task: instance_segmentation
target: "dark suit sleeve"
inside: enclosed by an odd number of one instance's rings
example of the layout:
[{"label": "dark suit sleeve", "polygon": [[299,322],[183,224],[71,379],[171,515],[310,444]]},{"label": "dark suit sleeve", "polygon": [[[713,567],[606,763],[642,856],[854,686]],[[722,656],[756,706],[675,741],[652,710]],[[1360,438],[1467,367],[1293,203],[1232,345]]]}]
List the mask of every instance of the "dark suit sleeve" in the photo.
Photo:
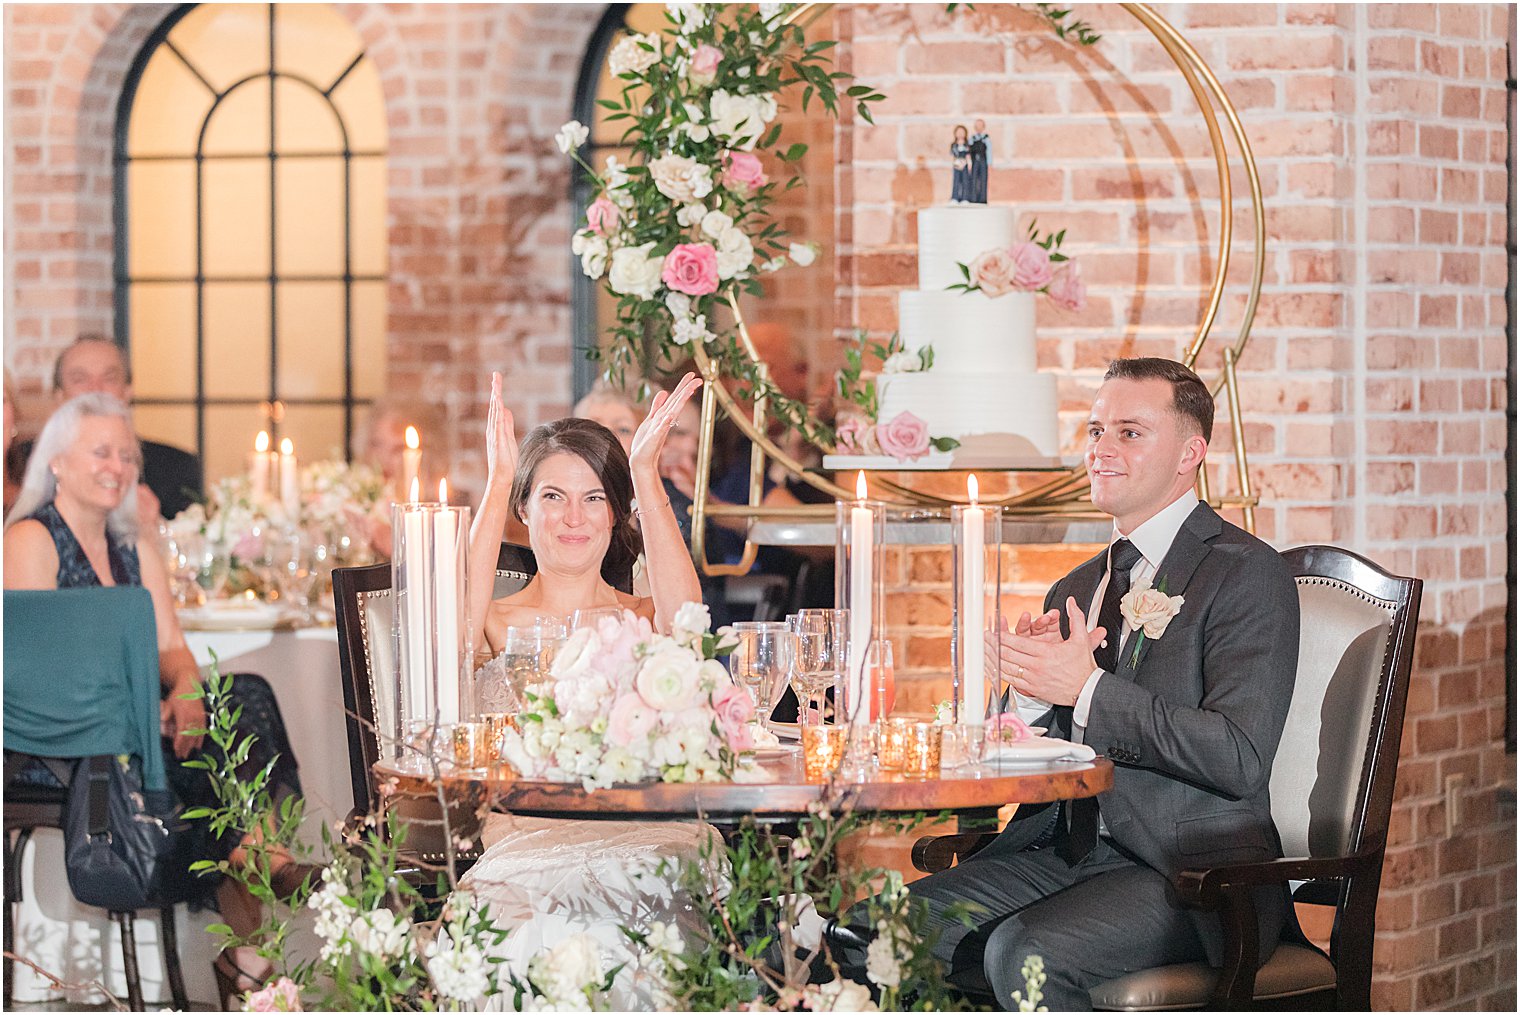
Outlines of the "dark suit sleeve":
[{"label": "dark suit sleeve", "polygon": [[[1239,800],[1256,793],[1266,784],[1290,704],[1300,643],[1297,587],[1280,557],[1263,544],[1234,545],[1213,550],[1240,555],[1217,586],[1212,602],[1196,604],[1207,609],[1198,632],[1176,632],[1201,639],[1201,700],[1186,702],[1166,698],[1139,682],[1108,673],[1099,679],[1092,701],[1087,741],[1100,753],[1119,747],[1126,763],[1162,772]],[[1142,670],[1156,663],[1154,654],[1141,662]]]}]

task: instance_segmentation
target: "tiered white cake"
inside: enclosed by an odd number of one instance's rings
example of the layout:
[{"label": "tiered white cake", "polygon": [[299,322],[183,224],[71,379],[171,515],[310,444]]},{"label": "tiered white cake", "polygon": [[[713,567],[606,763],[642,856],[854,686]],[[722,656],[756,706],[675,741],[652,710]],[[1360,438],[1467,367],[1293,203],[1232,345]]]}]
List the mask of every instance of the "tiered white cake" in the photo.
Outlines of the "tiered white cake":
[{"label": "tiered white cake", "polygon": [[919,289],[899,294],[899,334],[908,353],[932,344],[934,365],[926,372],[885,374],[877,378],[880,424],[907,410],[926,422],[931,437],[954,437],[963,447],[949,456],[1006,457],[1011,461],[1059,455],[1056,378],[1036,370],[1035,321],[1036,293],[1013,292],[992,299],[981,292],[948,291],[945,287],[965,281],[958,266],[995,247],[1009,248],[1019,237],[1015,210],[1005,206],[949,205],[919,211]]}]

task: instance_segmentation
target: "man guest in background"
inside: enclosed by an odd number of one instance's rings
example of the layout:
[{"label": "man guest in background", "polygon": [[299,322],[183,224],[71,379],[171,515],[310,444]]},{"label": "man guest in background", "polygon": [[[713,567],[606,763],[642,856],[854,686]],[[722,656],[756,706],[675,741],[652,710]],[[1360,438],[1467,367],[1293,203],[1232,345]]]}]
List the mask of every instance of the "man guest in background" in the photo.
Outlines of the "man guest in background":
[{"label": "man guest in background", "polygon": [[[203,497],[202,465],[197,457],[179,448],[139,438],[143,460],[138,497],[139,513],[145,527],[155,524],[159,517],[171,518]],[[121,345],[97,335],[85,335],[63,350],[54,366],[53,389],[56,402],[60,404],[86,392],[106,392],[129,406],[132,395],[130,366]],[[28,440],[12,445],[7,454],[6,473],[19,478],[24,472],[34,442]]]},{"label": "man guest in background", "polygon": [[[1009,1008],[1026,957],[1041,955],[1046,973],[1045,1002],[1052,1011],[1090,1009],[1090,988],[1132,970],[1198,960],[1221,961],[1222,932],[1215,916],[1181,908],[1170,886],[1180,870],[1226,862],[1262,862],[1282,855],[1267,796],[1270,773],[1292,694],[1300,642],[1297,586],[1278,554],[1267,544],[1220,518],[1193,493],[1213,424],[1214,401],[1194,372],[1173,361],[1149,358],[1114,361],[1092,405],[1085,456],[1093,504],[1115,520],[1110,546],[1055,584],[1038,619],[1025,614],[1003,638],[1003,670],[1020,693],[1051,703],[1052,734],[1085,743],[1115,763],[1113,788],[1095,799],[1062,802],[1054,815],[1020,815],[993,843],[956,867],[914,883],[910,895],[926,905],[951,981]],[[1261,958],[1271,955],[1289,913],[1286,889],[1274,886],[1256,894]],[[979,906],[970,929],[945,914],[955,901]],[[1160,622],[1147,633],[1132,629],[1137,606]]]}]

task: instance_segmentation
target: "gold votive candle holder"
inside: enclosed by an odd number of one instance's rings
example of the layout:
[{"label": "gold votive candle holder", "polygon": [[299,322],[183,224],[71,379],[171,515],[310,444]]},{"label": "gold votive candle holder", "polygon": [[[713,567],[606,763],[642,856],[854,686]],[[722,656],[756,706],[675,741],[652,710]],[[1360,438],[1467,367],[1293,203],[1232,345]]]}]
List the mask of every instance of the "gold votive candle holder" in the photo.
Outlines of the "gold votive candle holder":
[{"label": "gold votive candle holder", "polygon": [[455,723],[452,732],[453,758],[456,764],[462,767],[475,769],[487,767],[499,758],[500,736],[493,739],[490,733],[490,724],[481,721]]},{"label": "gold votive candle holder", "polygon": [[905,777],[924,779],[937,777],[940,771],[943,727],[932,723],[911,723],[906,726],[902,772]]},{"label": "gold votive candle holder", "polygon": [[518,731],[517,712],[496,712],[494,713],[481,713],[478,719],[487,726],[487,738],[494,755],[499,756],[504,733],[510,730]]},{"label": "gold votive candle holder", "polygon": [[823,782],[836,773],[843,761],[848,737],[848,730],[845,726],[808,725],[800,727],[804,768],[806,779],[811,782]]},{"label": "gold votive candle holder", "polygon": [[901,771],[904,765],[906,747],[908,739],[908,727],[912,724],[906,719],[889,719],[877,724],[877,766],[884,771]]}]

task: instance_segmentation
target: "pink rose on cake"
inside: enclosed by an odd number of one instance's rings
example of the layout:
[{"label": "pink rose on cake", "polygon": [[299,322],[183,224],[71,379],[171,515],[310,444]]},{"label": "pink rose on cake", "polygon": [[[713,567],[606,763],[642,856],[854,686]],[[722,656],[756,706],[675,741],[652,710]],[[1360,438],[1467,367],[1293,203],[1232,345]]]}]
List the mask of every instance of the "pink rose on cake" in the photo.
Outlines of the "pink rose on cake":
[{"label": "pink rose on cake", "polygon": [[969,265],[970,282],[990,297],[999,297],[1013,290],[1014,261],[1009,251],[1001,248],[994,248],[977,256]]},{"label": "pink rose on cake", "polygon": [[1042,290],[1051,283],[1054,274],[1048,252],[1042,247],[1033,241],[1023,241],[1012,246],[1008,252],[1013,264],[1011,278],[1015,288],[1026,291],[1037,291]]},{"label": "pink rose on cake", "polygon": [[886,423],[878,426],[876,436],[882,452],[900,461],[910,461],[922,457],[928,453],[930,445],[927,424],[909,411],[903,411]]},{"label": "pink rose on cake", "polygon": [[839,453],[870,455],[882,453],[876,437],[874,426],[862,416],[850,415],[841,420],[836,429],[836,447]]},{"label": "pink rose on cake", "polygon": [[679,244],[666,256],[661,275],[662,281],[671,289],[693,296],[707,295],[717,290],[718,284],[718,269],[716,252],[710,243]]},{"label": "pink rose on cake", "polygon": [[1069,262],[1057,275],[1047,290],[1047,294],[1056,304],[1066,310],[1076,312],[1084,309],[1086,298],[1086,287],[1075,262]]}]

